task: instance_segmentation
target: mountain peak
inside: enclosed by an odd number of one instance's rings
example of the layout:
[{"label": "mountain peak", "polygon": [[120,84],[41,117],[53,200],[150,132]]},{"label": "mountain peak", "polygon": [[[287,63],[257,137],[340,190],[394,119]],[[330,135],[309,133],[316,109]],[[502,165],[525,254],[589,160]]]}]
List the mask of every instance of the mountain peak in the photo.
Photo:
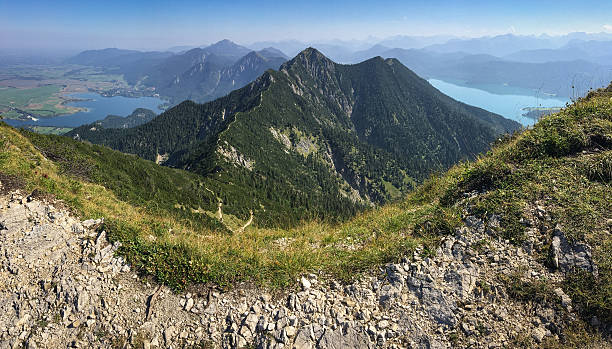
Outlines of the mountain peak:
[{"label": "mountain peak", "polygon": [[319,51],[312,47],[308,47],[302,51],[291,60],[287,62],[281,66],[281,70],[289,70],[297,66],[306,68],[307,70],[320,69],[331,70],[335,65],[335,63],[324,55]]},{"label": "mountain peak", "polygon": [[215,46],[217,45],[222,46],[220,45],[231,46],[238,46],[237,44],[232,41],[228,39],[223,39],[211,45],[211,46]]},{"label": "mountain peak", "polygon": [[237,44],[227,39],[224,39],[213,44],[203,49],[208,52],[216,54],[222,56],[231,56],[237,59],[249,53],[251,50],[247,48]]},{"label": "mountain peak", "polygon": [[308,47],[299,53],[295,58],[302,57],[311,58],[309,59],[314,58],[318,60],[329,60],[328,58],[315,48],[311,47]]},{"label": "mountain peak", "polygon": [[268,59],[259,52],[257,51],[252,51],[250,52],[239,60],[238,62],[246,61],[247,60],[251,60],[255,59],[263,61],[267,61]]},{"label": "mountain peak", "polygon": [[273,47],[269,47],[256,51],[261,54],[263,56],[267,58],[275,57],[279,57],[284,59],[288,59],[288,57],[281,51]]}]

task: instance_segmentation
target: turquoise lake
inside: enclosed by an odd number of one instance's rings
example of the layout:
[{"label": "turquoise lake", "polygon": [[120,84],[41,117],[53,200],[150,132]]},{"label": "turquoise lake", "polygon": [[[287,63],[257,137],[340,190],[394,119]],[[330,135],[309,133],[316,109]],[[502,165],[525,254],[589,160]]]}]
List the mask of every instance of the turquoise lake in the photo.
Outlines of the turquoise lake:
[{"label": "turquoise lake", "polygon": [[87,111],[79,112],[73,114],[60,116],[49,118],[41,118],[36,121],[30,120],[4,120],[9,124],[17,127],[27,125],[67,127],[77,127],[85,124],[89,124],[102,119],[109,115],[129,116],[136,108],[146,108],[158,113],[162,112],[159,108],[165,101],[159,98],[153,97],[126,97],[120,96],[104,97],[96,93],[76,93],[67,95],[69,97],[83,100],[69,103],[67,105],[79,107],[87,108]]},{"label": "turquoise lake", "polygon": [[464,103],[485,109],[521,123],[526,126],[534,124],[536,120],[522,116],[525,112],[522,108],[529,107],[564,107],[569,100],[557,97],[543,96],[532,90],[508,87],[506,92],[503,85],[495,89],[505,94],[495,94],[478,88],[463,86],[435,79],[429,79],[429,83],[446,95]]}]

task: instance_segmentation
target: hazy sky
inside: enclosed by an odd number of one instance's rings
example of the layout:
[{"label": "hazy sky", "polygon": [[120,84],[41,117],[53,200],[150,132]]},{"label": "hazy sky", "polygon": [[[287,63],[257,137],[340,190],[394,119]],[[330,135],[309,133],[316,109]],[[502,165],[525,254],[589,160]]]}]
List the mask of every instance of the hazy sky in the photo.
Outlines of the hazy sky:
[{"label": "hazy sky", "polygon": [[348,40],[397,35],[430,35],[447,34],[470,37],[508,33],[525,34],[563,34],[575,31],[593,32],[612,31],[612,0],[553,0],[472,1],[452,0],[405,1],[321,0],[289,1],[262,1],[248,0],[205,1],[107,0],[103,1],[83,0],[48,0],[42,1],[20,0],[0,0],[0,48],[58,48],[83,49],[108,47],[158,49],[176,45],[203,45],[227,38],[243,44],[266,40],[295,39],[306,41],[317,41],[336,38]]}]

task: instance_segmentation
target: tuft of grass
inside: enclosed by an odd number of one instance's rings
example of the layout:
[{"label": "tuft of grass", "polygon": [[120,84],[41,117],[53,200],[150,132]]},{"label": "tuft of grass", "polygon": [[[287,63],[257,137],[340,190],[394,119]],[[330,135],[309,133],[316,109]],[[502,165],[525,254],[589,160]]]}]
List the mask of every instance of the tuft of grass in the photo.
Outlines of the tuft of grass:
[{"label": "tuft of grass", "polygon": [[583,165],[583,169],[584,173],[589,180],[594,181],[598,181],[604,183],[610,183],[612,180],[612,151],[607,151],[596,155],[586,161]]},{"label": "tuft of grass", "polygon": [[525,302],[531,302],[543,304],[550,303],[555,300],[555,296],[553,292],[554,286],[549,280],[540,279],[536,280],[528,280],[526,281],[521,278],[522,271],[518,271],[510,275],[500,274],[498,277],[506,287],[509,296],[514,299]]}]

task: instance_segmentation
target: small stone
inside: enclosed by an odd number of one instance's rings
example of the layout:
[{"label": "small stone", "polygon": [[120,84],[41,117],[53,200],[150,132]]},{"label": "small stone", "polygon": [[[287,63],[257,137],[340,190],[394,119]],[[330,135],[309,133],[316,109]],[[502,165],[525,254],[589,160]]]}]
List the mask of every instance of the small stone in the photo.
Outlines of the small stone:
[{"label": "small stone", "polygon": [[349,298],[345,298],[344,300],[344,304],[349,307],[355,307],[356,304],[357,303]]},{"label": "small stone", "polygon": [[562,306],[567,308],[571,306],[571,298],[566,294],[564,292],[561,288],[557,288],[553,290],[555,291],[554,292],[561,300],[561,302]]},{"label": "small stone", "polygon": [[284,328],[285,333],[287,337],[291,338],[295,336],[296,332],[296,328],[292,326],[288,326]]},{"label": "small stone", "polygon": [[186,302],[184,308],[186,311],[190,311],[193,307],[194,306],[194,302],[193,298],[188,298]]},{"label": "small stone", "polygon": [[311,285],[311,282],[306,278],[302,276],[300,281],[303,289],[305,290],[310,289]]},{"label": "small stone", "polygon": [[172,337],[174,336],[175,332],[175,328],[174,326],[170,326],[164,330],[164,338],[167,344],[173,343],[172,342]]},{"label": "small stone", "polygon": [[546,331],[544,328],[540,327],[536,328],[535,328],[532,333],[532,337],[538,344],[542,343],[543,340],[546,335]]},{"label": "small stone", "polygon": [[155,336],[151,341],[151,346],[155,347],[159,347],[159,340],[157,336]]},{"label": "small stone", "polygon": [[389,322],[386,320],[380,320],[382,321],[378,322],[377,327],[379,329],[384,329],[388,327],[389,326]]}]

